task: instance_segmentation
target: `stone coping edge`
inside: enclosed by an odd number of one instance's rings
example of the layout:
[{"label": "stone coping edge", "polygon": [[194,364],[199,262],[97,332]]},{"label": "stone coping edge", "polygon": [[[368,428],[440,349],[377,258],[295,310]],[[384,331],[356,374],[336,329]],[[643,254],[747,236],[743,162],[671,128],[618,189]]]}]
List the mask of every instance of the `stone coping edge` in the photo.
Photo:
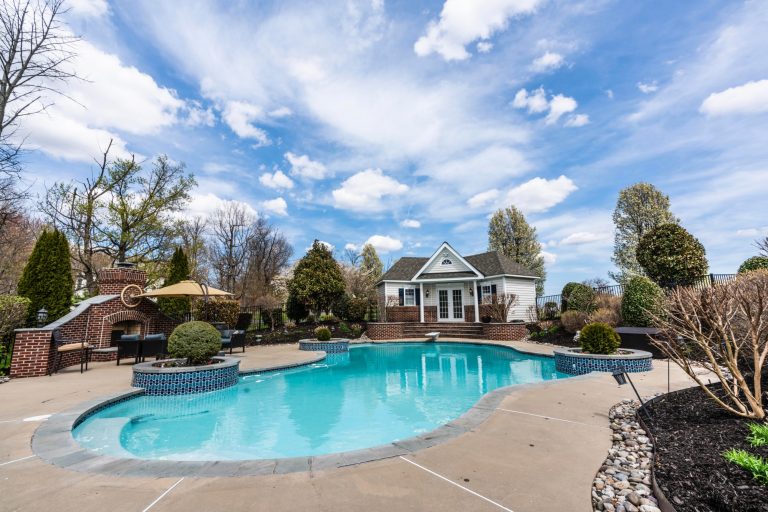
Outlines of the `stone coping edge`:
[{"label": "stone coping edge", "polygon": [[[72,435],[72,429],[93,411],[114,403],[143,394],[143,389],[136,388],[89,401],[52,416],[35,431],[32,440],[32,450],[38,457],[51,464],[62,468],[79,472],[135,477],[232,477],[283,474],[333,469],[401,456],[441,444],[472,431],[492,415],[507,395],[522,389],[554,384],[559,380],[550,380],[534,383],[513,385],[499,388],[485,394],[460,417],[429,432],[414,437],[368,448],[325,455],[270,459],[212,461],[179,461],[115,457],[98,454],[79,445]],[[325,358],[324,354],[315,361],[271,368],[250,369],[240,373],[248,374],[307,365]],[[592,378],[599,374],[591,374],[563,378],[562,382]],[[469,342],[467,344],[502,346],[494,343]],[[553,357],[534,353],[539,356]]]},{"label": "stone coping edge", "polygon": [[349,343],[351,339],[345,338],[332,338],[327,341],[321,341],[314,338],[309,338],[307,339],[300,339],[298,343],[311,344],[315,344],[338,343],[345,343],[343,342]]},{"label": "stone coping edge", "polygon": [[210,359],[220,361],[214,364],[194,366],[170,367],[157,367],[155,364],[169,362],[181,362],[186,359],[166,359],[142,363],[134,364],[132,368],[134,373],[157,374],[162,373],[167,374],[195,372],[200,371],[213,370],[240,365],[240,359],[232,357],[220,356],[215,356]]},{"label": "stone coping edge", "polygon": [[646,351],[631,349],[619,349],[630,353],[612,354],[588,354],[579,352],[582,349],[574,348],[556,348],[552,351],[556,354],[572,357],[576,357],[588,359],[602,359],[615,360],[628,359],[632,360],[637,359],[643,359],[652,358],[652,353]]}]

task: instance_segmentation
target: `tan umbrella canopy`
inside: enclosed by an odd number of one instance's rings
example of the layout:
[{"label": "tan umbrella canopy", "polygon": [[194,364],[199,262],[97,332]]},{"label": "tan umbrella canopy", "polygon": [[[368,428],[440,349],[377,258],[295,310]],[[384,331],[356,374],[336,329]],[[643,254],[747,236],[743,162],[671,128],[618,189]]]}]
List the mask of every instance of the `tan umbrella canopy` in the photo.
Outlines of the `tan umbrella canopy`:
[{"label": "tan umbrella canopy", "polygon": [[205,285],[192,280],[183,280],[178,283],[157,289],[148,291],[138,296],[141,297],[220,297],[233,296],[234,294]]}]

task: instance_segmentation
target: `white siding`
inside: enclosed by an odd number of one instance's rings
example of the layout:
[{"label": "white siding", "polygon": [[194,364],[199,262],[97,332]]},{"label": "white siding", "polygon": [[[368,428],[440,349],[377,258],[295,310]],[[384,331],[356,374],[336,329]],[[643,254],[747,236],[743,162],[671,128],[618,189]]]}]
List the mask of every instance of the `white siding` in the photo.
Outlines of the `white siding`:
[{"label": "white siding", "polygon": [[529,279],[509,277],[504,277],[505,286],[498,289],[504,289],[506,294],[515,294],[518,300],[516,305],[510,312],[508,321],[517,320],[529,321],[529,313],[531,306],[535,306],[536,302],[536,288],[534,279]]},{"label": "white siding", "polygon": [[[449,249],[445,249],[439,253],[435,259],[423,273],[431,273],[429,274],[448,272],[461,272],[472,271],[468,266],[461,262],[460,257]],[[443,265],[442,261],[447,258],[451,261],[451,265]]]}]

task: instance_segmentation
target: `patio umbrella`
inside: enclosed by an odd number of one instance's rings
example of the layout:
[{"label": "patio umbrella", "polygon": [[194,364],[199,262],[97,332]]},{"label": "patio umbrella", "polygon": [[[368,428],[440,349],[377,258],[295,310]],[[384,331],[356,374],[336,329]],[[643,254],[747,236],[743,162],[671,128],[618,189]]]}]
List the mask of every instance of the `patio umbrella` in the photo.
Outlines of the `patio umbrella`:
[{"label": "patio umbrella", "polygon": [[207,299],[209,297],[220,297],[233,296],[234,294],[211,287],[205,284],[199,283],[193,280],[184,280],[174,284],[154,290],[153,289],[137,296],[142,297],[203,297]]}]

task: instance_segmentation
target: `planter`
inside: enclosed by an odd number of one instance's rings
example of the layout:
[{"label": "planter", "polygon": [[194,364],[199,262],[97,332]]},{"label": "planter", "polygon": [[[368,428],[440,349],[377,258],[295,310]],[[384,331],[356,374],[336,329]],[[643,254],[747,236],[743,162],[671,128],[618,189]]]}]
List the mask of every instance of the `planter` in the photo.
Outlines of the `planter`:
[{"label": "planter", "polygon": [[183,359],[170,359],[137,364],[133,366],[133,375],[132,386],[144,389],[146,395],[173,395],[208,392],[225,388],[238,384],[240,359],[229,357],[212,357],[216,363],[208,365],[193,366],[162,367],[158,364],[178,362],[183,362]]},{"label": "planter", "polygon": [[338,353],[347,352],[349,347],[349,339],[339,338],[331,338],[331,340],[325,341],[320,341],[316,339],[304,339],[299,341],[299,349],[306,351],[324,351],[327,353]]},{"label": "planter", "polygon": [[620,335],[622,348],[641,350],[650,352],[655,359],[662,359],[666,357],[659,349],[651,344],[651,337],[660,333],[660,330],[656,328],[632,327],[618,327],[614,330]]},{"label": "planter", "polygon": [[620,368],[629,373],[644,372],[652,370],[652,354],[646,351],[629,349],[620,349],[619,353],[606,355],[602,354],[590,354],[582,353],[580,348],[555,348],[554,354],[557,371],[574,375],[583,375],[594,371],[603,372],[611,372]]}]

